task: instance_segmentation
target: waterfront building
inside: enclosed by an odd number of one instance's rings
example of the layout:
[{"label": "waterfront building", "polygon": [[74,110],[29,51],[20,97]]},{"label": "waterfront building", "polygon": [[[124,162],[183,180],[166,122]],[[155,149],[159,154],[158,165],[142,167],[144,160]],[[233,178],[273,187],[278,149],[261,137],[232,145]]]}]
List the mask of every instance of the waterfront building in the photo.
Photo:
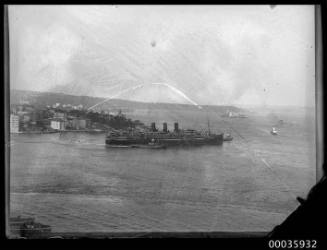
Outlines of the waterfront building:
[{"label": "waterfront building", "polygon": [[58,108],[60,105],[60,103],[55,103],[57,104],[53,104],[52,107],[53,108]]},{"label": "waterfront building", "polygon": [[18,110],[17,107],[13,106],[11,109],[11,113],[16,115]]},{"label": "waterfront building", "polygon": [[13,133],[18,133],[19,131],[19,116],[17,115],[11,114],[10,117],[10,132]]},{"label": "waterfront building", "polygon": [[87,123],[85,119],[78,119],[78,125],[79,129],[86,129],[87,125]]},{"label": "waterfront building", "polygon": [[22,105],[17,105],[17,109],[18,113],[20,110],[22,112],[24,110],[24,106]]},{"label": "waterfront building", "polygon": [[35,111],[35,109],[33,105],[24,105],[24,109],[25,111],[30,113],[31,112]]},{"label": "waterfront building", "polygon": [[55,112],[55,113],[53,117],[59,119],[65,119],[66,117],[66,113],[62,112]]},{"label": "waterfront building", "polygon": [[52,129],[59,130],[65,130],[66,125],[66,121],[59,119],[52,119],[50,122],[50,126]]},{"label": "waterfront building", "polygon": [[88,119],[73,118],[69,118],[71,119],[68,119],[67,127],[71,128],[69,129],[74,129],[76,130],[89,128],[90,126],[91,121]]},{"label": "waterfront building", "polygon": [[31,118],[29,114],[24,114],[23,117],[23,122],[25,123],[30,122]]},{"label": "waterfront building", "polygon": [[17,111],[17,113],[16,114],[21,117],[23,117],[23,116],[28,114],[28,112],[24,111],[19,111],[21,110]]}]

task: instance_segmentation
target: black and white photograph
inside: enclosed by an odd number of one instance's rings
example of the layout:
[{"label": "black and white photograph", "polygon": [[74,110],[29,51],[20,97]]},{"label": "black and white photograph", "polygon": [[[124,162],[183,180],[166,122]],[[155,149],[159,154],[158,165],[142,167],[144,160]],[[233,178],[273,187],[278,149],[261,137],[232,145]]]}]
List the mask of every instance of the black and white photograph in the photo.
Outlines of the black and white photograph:
[{"label": "black and white photograph", "polygon": [[317,145],[316,22],[314,5],[262,5],[8,5],[8,66],[9,70],[8,137],[8,238],[40,238],[101,237],[120,235],[141,237],[156,233],[176,233],[218,232],[222,234],[252,232],[258,235],[265,235],[281,224],[302,202],[319,179],[317,175]]}]

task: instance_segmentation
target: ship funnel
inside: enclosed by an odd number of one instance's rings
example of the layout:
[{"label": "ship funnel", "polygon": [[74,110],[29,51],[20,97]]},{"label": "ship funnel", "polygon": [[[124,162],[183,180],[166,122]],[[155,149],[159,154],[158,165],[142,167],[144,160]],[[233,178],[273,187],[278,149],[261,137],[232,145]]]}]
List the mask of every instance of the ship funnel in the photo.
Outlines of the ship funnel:
[{"label": "ship funnel", "polygon": [[151,129],[154,133],[156,131],[156,127],[154,122],[152,122],[151,125]]},{"label": "ship funnel", "polygon": [[174,131],[177,132],[179,131],[178,123],[176,123],[178,122],[174,123]]},{"label": "ship funnel", "polygon": [[165,123],[167,122],[163,123],[163,132],[167,132],[168,131],[167,127],[167,123]]}]

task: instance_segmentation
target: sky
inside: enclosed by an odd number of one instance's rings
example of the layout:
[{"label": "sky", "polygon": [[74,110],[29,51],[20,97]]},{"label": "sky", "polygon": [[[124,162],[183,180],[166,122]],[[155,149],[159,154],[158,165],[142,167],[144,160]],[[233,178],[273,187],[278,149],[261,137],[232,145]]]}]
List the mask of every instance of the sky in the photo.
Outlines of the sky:
[{"label": "sky", "polygon": [[9,9],[11,89],[58,92],[76,95],[83,95],[150,102],[161,102],[184,103],[204,105],[269,105],[314,106],[315,98],[315,70],[314,5],[278,5],[274,7],[263,5],[230,6],[226,5],[167,6],[89,5],[50,5],[38,6],[10,5]]}]

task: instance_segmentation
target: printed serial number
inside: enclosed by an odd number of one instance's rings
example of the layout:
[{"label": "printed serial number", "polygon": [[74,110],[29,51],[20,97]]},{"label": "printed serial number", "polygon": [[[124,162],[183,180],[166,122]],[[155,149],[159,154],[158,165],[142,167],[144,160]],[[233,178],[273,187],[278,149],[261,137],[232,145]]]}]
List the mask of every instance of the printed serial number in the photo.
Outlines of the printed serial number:
[{"label": "printed serial number", "polygon": [[302,249],[303,248],[317,248],[317,241],[315,240],[269,240],[268,244],[269,248],[276,248],[274,249],[283,248],[294,248],[294,249],[298,248]]}]

